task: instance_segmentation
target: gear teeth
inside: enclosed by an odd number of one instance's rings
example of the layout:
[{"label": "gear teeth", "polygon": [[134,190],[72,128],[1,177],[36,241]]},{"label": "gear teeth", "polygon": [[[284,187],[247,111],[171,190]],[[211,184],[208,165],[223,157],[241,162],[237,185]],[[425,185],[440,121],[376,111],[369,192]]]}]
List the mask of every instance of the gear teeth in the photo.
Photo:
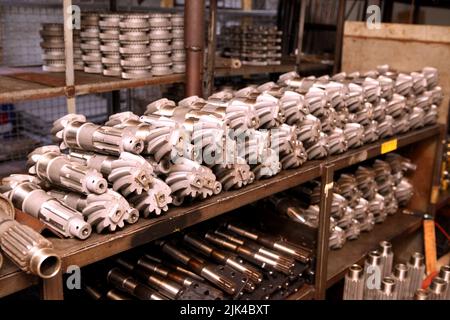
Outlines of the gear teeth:
[{"label": "gear teeth", "polygon": [[163,212],[168,211],[168,205],[172,202],[171,191],[170,187],[160,179],[155,178],[153,183],[150,189],[146,191],[139,195],[134,195],[128,198],[128,199],[141,214],[142,216],[146,218],[152,214],[159,216]]}]

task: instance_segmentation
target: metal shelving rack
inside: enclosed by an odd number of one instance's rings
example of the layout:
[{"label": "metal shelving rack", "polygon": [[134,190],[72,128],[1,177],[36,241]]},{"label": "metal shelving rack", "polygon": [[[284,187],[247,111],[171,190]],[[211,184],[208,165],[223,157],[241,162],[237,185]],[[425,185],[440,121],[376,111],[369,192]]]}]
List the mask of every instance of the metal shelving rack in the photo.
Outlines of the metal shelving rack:
[{"label": "metal shelving rack", "polygon": [[[142,219],[137,223],[115,233],[102,235],[94,234],[86,241],[50,238],[63,260],[63,270],[70,265],[85,266],[212,218],[273,194],[301,184],[312,179],[320,178],[322,182],[319,223],[317,242],[316,282],[314,286],[304,286],[289,299],[323,299],[327,288],[340,279],[348,266],[361,260],[365,254],[381,239],[393,239],[417,230],[421,224],[421,219],[399,215],[388,218],[387,222],[340,250],[329,252],[328,247],[330,207],[332,198],[330,194],[335,172],[382,154],[383,146],[388,140],[375,143],[318,161],[310,161],[300,168],[284,171],[270,179],[258,181],[240,190],[225,192],[201,202],[184,207],[171,208],[167,214],[155,219]],[[17,73],[5,70],[0,77],[0,103],[22,100],[65,95],[68,101],[69,111],[73,106],[73,101],[77,95],[115,90],[154,84],[181,82],[185,80],[183,75],[129,81],[79,73],[74,73],[73,69],[63,74],[54,74],[41,73],[41,84],[34,78],[18,78]],[[410,205],[410,209],[431,213],[436,209],[432,195],[439,185],[440,156],[444,134],[444,127],[435,125],[401,135],[395,139],[397,148],[401,148],[419,166],[412,180],[417,189]],[[36,284],[40,284],[43,299],[63,299],[63,277],[62,272],[52,279],[42,280],[26,274],[8,262],[0,271],[0,298]],[[201,70],[191,70],[200,79]],[[70,6],[71,0],[64,0],[64,7]],[[204,0],[190,0],[199,2],[197,7],[202,7]],[[187,54],[198,49],[188,47]],[[249,74],[257,70],[248,70]]]}]

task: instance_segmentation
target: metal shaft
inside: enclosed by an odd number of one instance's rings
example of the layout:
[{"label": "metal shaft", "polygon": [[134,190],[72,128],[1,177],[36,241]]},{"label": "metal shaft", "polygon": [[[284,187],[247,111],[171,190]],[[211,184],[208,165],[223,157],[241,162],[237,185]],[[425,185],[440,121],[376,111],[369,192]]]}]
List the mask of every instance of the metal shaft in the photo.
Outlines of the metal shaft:
[{"label": "metal shaft", "polygon": [[362,300],[364,291],[364,277],[363,268],[357,264],[353,264],[349,269],[345,277],[344,291],[343,296],[343,300]]},{"label": "metal shaft", "polygon": [[392,250],[392,245],[390,242],[386,241],[381,241],[379,245],[380,247],[379,252],[380,250],[381,258],[381,274],[383,278],[390,275],[392,272],[394,254]]},{"label": "metal shaft", "polygon": [[392,278],[396,281],[397,300],[406,300],[410,298],[409,295],[410,279],[408,266],[404,264],[397,264],[394,269]]},{"label": "metal shaft", "polygon": [[444,279],[443,279],[439,277],[435,277],[432,281],[429,287],[428,292],[429,290],[429,295],[428,299],[431,300],[445,300],[446,298],[447,290],[448,286]]},{"label": "metal shaft", "polygon": [[371,251],[368,255],[365,261],[364,268],[364,300],[376,300],[377,290],[380,289],[380,285],[377,281],[377,279],[381,278],[381,254],[377,251]]},{"label": "metal shaft", "polygon": [[445,265],[443,266],[442,266],[439,273],[439,277],[443,279],[447,284],[447,288],[446,297],[447,300],[450,300],[450,265]]},{"label": "metal shaft", "polygon": [[421,253],[417,252],[413,253],[410,259],[407,264],[411,280],[410,279],[409,297],[413,297],[417,290],[421,288],[422,284],[425,274],[425,268],[424,257]]}]

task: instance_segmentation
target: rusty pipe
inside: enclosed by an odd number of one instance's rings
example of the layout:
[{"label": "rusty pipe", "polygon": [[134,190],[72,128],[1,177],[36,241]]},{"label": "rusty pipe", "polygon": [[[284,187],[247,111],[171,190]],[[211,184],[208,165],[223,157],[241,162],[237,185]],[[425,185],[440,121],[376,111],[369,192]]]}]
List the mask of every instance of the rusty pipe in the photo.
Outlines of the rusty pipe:
[{"label": "rusty pipe", "polygon": [[186,96],[194,96],[192,95],[202,96],[203,63],[204,43],[204,11],[205,5],[204,0],[191,0],[185,2],[185,8],[184,12],[185,18],[185,37],[186,59],[187,60],[186,67],[186,79],[185,92]]}]

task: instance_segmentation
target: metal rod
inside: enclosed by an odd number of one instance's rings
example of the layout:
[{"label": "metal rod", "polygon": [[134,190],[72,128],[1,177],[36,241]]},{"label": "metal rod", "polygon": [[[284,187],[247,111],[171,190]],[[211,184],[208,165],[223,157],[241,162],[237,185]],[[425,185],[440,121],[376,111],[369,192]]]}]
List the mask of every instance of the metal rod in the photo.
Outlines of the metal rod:
[{"label": "metal rod", "polygon": [[325,295],[327,286],[327,278],[328,252],[330,228],[330,212],[332,199],[333,179],[334,170],[332,165],[326,165],[322,167],[321,190],[319,220],[319,226],[317,236],[317,251],[316,274],[315,278],[316,280],[316,299],[325,299]]},{"label": "metal rod", "polygon": [[344,0],[339,0],[338,15],[337,19],[336,40],[334,59],[333,73],[335,74],[339,72],[341,67],[342,49],[343,41],[343,37],[345,18],[345,9],[346,1]]},{"label": "metal rod", "polygon": [[214,88],[215,66],[216,42],[217,37],[216,32],[217,8],[217,0],[210,0],[209,19],[208,37],[207,68],[207,96],[210,96],[213,92]]},{"label": "metal rod", "polygon": [[73,46],[73,23],[72,4],[72,0],[64,0],[63,3],[64,29],[64,35],[65,57],[65,72],[67,103],[67,113],[76,113],[76,108],[74,92],[72,92],[75,82],[74,69]]},{"label": "metal rod", "polygon": [[308,0],[302,0],[300,9],[299,14],[298,38],[297,48],[296,65],[296,70],[298,73],[300,72],[301,56],[303,40],[304,29],[306,8]]},{"label": "metal rod", "polygon": [[184,13],[185,17],[185,24],[184,28],[185,32],[185,36],[186,58],[187,62],[186,69],[186,79],[185,92],[186,96],[191,96],[193,95],[202,96],[203,53],[204,49],[204,0],[191,0],[185,2],[185,9]]}]

